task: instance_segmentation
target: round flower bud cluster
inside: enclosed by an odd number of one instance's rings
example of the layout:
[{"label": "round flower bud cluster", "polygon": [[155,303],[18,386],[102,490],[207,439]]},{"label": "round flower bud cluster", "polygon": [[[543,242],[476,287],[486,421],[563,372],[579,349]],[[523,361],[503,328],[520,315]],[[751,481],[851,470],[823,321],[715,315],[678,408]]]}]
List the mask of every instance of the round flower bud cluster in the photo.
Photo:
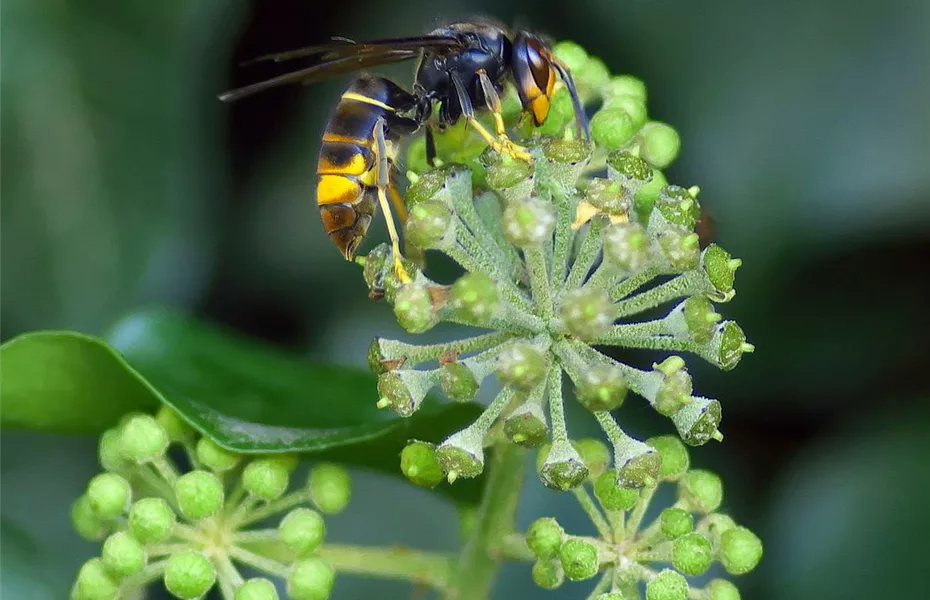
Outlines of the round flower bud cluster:
[{"label": "round flower bud cluster", "polygon": [[[225,600],[278,600],[277,586],[266,577],[284,578],[290,599],[326,600],[334,584],[334,569],[326,562],[323,547],[326,527],[323,515],[343,511],[352,493],[348,473],[341,467],[330,464],[314,465],[304,482],[293,476],[298,460],[290,454],[247,456],[225,449],[207,437],[200,437],[171,409],[164,405],[155,416],[139,413],[128,415],[115,427],[101,434],[97,453],[104,471],[91,479],[84,494],[74,503],[71,515],[75,530],[87,540],[102,540],[101,554],[85,563],[78,572],[71,594],[72,600],[113,600],[132,596],[159,579],[171,595],[182,600],[200,599],[216,585]],[[262,577],[244,580],[239,567],[264,573]],[[186,457],[187,473],[171,457],[176,449]],[[265,523],[276,516],[281,520],[275,528]],[[261,522],[265,528],[253,528]]]},{"label": "round flower bud cluster", "polygon": [[[597,537],[570,535],[554,518],[544,517],[533,522],[524,534],[526,547],[536,562],[532,570],[534,583],[545,589],[554,589],[566,581],[590,580],[603,573],[601,582],[589,597],[612,600],[611,593],[618,598],[641,597],[630,591],[644,587],[646,600],[685,600],[689,598],[708,598],[712,600],[739,600],[738,588],[727,579],[714,579],[705,585],[694,583],[688,579],[704,576],[717,562],[728,575],[743,575],[753,570],[763,557],[762,543],[756,535],[719,510],[723,503],[723,488],[720,478],[709,471],[691,468],[688,450],[679,438],[669,435],[650,439],[645,442],[657,455],[660,465],[657,479],[640,488],[626,486],[618,468],[610,468],[609,459],[599,460],[600,451],[591,439],[572,443],[586,465],[597,465],[573,491],[597,531]],[[644,519],[661,485],[675,486],[675,503],[659,512],[650,523]]]},{"label": "round flower bud cluster", "polygon": [[[411,334],[423,333],[444,322],[479,327],[486,333],[425,346],[377,338],[370,347],[369,362],[378,379],[378,406],[408,417],[418,411],[430,390],[439,389],[453,402],[469,402],[491,376],[504,388],[475,423],[435,445],[414,439],[401,458],[402,469],[414,483],[430,487],[447,480],[479,476],[484,470],[484,450],[493,435],[528,448],[550,443],[539,476],[548,487],[568,490],[585,480],[585,467],[567,437],[564,389],[597,418],[612,448],[618,476],[626,487],[641,488],[660,478],[656,450],[624,433],[610,413],[636,394],[669,420],[681,439],[691,446],[722,439],[720,402],[697,395],[685,358],[696,356],[724,370],[732,369],[753,348],[736,322],[723,320],[715,307],[734,298],[734,273],[741,263],[718,245],[702,241],[698,232],[702,214],[698,188],[670,184],[663,173],[679,153],[680,141],[675,129],[648,116],[646,87],[635,77],[611,74],[602,61],[571,42],[554,46],[556,60],[571,71],[582,104],[600,105],[588,125],[576,122],[571,96],[563,83],[557,83],[546,124],[536,128],[526,122],[510,89],[504,95],[504,119],[514,143],[525,148],[528,159],[504,145],[495,150],[472,128],[459,124],[437,134],[435,167],[426,163],[424,146],[415,141],[407,154],[410,185],[404,196],[409,215],[403,229],[410,256],[427,250],[446,255],[465,271],[449,285],[432,280],[420,265],[402,261],[409,277],[398,278],[389,246],[384,243],[359,260],[372,296],[390,303],[401,326]],[[652,368],[630,366],[602,349],[610,346],[657,351]],[[488,114],[487,130],[496,130]]]}]

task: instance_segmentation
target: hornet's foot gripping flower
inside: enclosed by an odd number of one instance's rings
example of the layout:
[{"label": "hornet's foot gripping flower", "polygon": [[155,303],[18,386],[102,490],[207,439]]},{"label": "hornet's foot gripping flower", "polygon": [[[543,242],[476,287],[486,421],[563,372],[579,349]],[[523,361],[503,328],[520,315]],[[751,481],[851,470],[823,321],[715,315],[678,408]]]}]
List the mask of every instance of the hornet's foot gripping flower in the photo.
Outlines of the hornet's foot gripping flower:
[{"label": "hornet's foot gripping flower", "polygon": [[[550,442],[540,475],[546,486],[565,490],[580,484],[589,470],[568,440],[563,401],[565,380],[574,385],[574,397],[595,416],[610,441],[619,485],[635,489],[654,485],[661,465],[655,449],[623,432],[611,413],[633,392],[671,420],[681,439],[693,446],[720,439],[721,403],[695,394],[683,354],[695,355],[724,370],[732,369],[752,347],[735,321],[724,321],[714,306],[734,298],[734,273],[741,263],[717,244],[703,244],[698,232],[702,217],[697,188],[668,184],[662,171],[678,155],[679,137],[671,127],[648,119],[644,84],[631,76],[610,76],[602,62],[570,43],[557,44],[555,52],[573,70],[583,100],[603,103],[591,120],[592,142],[575,139],[570,98],[564,89],[556,92],[549,121],[533,132],[521,126],[534,159],[530,164],[493,153],[459,126],[437,137],[440,168],[427,168],[418,144],[407,153],[412,184],[407,193],[406,244],[447,255],[466,272],[450,286],[431,280],[413,261],[406,264],[414,280],[403,284],[392,274],[390,248],[382,244],[359,261],[373,297],[384,297],[407,332],[423,333],[443,321],[485,329],[480,335],[438,344],[422,345],[377,338],[370,347],[370,366],[378,376],[379,405],[406,417],[416,412],[430,389],[439,387],[452,402],[472,401],[483,382],[493,374],[504,388],[475,423],[436,446],[413,441],[401,460],[405,473],[418,484],[431,486],[443,479],[475,477],[483,471],[485,446],[495,436],[528,447]],[[614,358],[612,347],[649,349],[668,353],[649,368],[637,368]]]},{"label": "hornet's foot gripping flower", "polygon": [[[335,575],[322,545],[326,530],[324,515],[338,513],[347,505],[351,493],[348,473],[340,467],[321,463],[311,470],[305,482],[293,487],[292,474],[299,462],[293,454],[246,456],[226,450],[205,437],[197,439],[192,429],[166,406],[155,416],[138,413],[129,415],[116,427],[105,432],[99,442],[99,459],[105,471],[91,479],[85,493],[72,505],[72,522],[79,535],[90,540],[103,540],[100,556],[82,565],[71,592],[71,600],[114,600],[134,597],[143,588],[160,579],[171,595],[182,600],[201,599],[216,585],[227,600],[278,600],[277,588],[266,576],[285,580],[289,598],[296,600],[326,600],[332,590]],[[191,469],[184,473],[169,454],[176,447]],[[245,580],[237,565],[264,575]]]}]

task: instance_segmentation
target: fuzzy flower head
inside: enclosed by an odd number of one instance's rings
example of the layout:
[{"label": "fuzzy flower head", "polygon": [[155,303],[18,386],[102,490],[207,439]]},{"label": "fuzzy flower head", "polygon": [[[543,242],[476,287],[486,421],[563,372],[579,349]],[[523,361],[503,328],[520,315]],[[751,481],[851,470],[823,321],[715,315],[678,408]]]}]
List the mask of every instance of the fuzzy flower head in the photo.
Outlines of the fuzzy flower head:
[{"label": "fuzzy flower head", "polygon": [[[462,125],[438,135],[439,167],[426,166],[416,141],[408,154],[410,187],[405,195],[410,214],[404,226],[409,257],[428,250],[447,255],[466,272],[450,286],[433,281],[416,263],[407,262],[413,281],[402,284],[393,273],[389,246],[381,245],[360,261],[373,297],[386,299],[407,332],[422,333],[445,321],[484,329],[476,336],[425,346],[376,338],[371,347],[369,361],[379,380],[380,405],[406,417],[417,411],[430,389],[440,387],[452,401],[469,401],[492,376],[503,388],[475,423],[432,448],[437,469],[426,463],[416,473],[431,472],[434,486],[442,472],[448,480],[481,474],[485,447],[496,436],[524,446],[550,445],[539,476],[550,487],[566,489],[578,486],[589,469],[569,442],[564,409],[566,382],[574,387],[574,397],[594,415],[612,446],[617,480],[626,487],[641,488],[657,480],[661,464],[655,449],[623,432],[611,413],[633,392],[670,420],[682,440],[693,446],[720,439],[721,403],[697,395],[684,356],[695,355],[724,370],[734,368],[744,353],[753,351],[737,323],[722,320],[714,306],[734,298],[734,272],[741,263],[718,245],[702,243],[697,229],[702,216],[698,188],[669,184],[662,172],[679,152],[680,140],[673,128],[647,117],[645,86],[632,76],[610,76],[602,62],[570,43],[556,45],[555,54],[572,68],[583,101],[602,104],[591,120],[591,142],[578,138],[571,111],[555,108],[543,127],[532,129],[523,120],[510,125],[533,158],[528,162],[494,152]],[[649,349],[660,353],[649,369],[617,360],[615,348]],[[558,89],[552,106],[560,106],[568,91]],[[419,457],[430,446],[416,441]]]}]

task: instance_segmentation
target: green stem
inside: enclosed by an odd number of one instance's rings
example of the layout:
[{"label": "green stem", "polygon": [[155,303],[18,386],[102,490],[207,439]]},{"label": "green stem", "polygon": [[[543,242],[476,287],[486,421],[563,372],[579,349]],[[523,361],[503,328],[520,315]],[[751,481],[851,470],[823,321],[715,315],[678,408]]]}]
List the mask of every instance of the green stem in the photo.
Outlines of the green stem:
[{"label": "green stem", "polygon": [[601,594],[606,591],[611,584],[612,580],[612,572],[609,571],[604,574],[590,593],[587,600],[594,600]]},{"label": "green stem", "polygon": [[620,282],[616,286],[612,287],[610,295],[611,300],[615,302],[628,296],[640,287],[654,278],[660,275],[660,270],[653,268],[648,268],[643,271]]},{"label": "green stem", "polygon": [[167,564],[167,560],[160,560],[162,561],[153,562],[145,566],[143,570],[123,580],[121,587],[125,590],[133,590],[145,587],[163,575]]},{"label": "green stem", "polygon": [[415,366],[425,362],[436,360],[446,355],[460,355],[474,352],[498,345],[512,338],[513,334],[506,332],[493,332],[469,338],[436,344],[417,345],[395,340],[379,339],[377,343],[380,353],[384,360],[404,359],[404,366]]},{"label": "green stem", "polygon": [[579,504],[595,526],[601,538],[607,540],[613,540],[611,528],[600,509],[596,505],[583,485],[572,488],[572,492]]},{"label": "green stem", "polygon": [[524,292],[514,284],[509,273],[503,272],[491,261],[482,260],[477,254],[482,254],[477,244],[467,233],[463,233],[466,241],[463,245],[460,240],[442,251],[467,271],[485,273],[492,277],[499,286],[504,298],[523,310],[530,310],[531,304]]},{"label": "green stem", "polygon": [[594,340],[594,344],[599,344],[619,346],[628,346],[635,343],[643,343],[644,339],[660,336],[669,335],[669,323],[667,318],[644,322],[619,324],[612,327],[605,333]]},{"label": "green stem", "polygon": [[552,427],[552,441],[555,443],[560,441],[567,442],[568,436],[564,411],[564,407],[562,391],[562,370],[556,365],[552,365],[549,370],[548,377],[548,386],[550,419]]},{"label": "green stem", "polygon": [[537,560],[526,544],[525,534],[519,533],[511,533],[502,537],[499,541],[497,545],[491,548],[491,554],[496,557],[507,560],[527,562],[534,562]]},{"label": "green stem", "polygon": [[160,477],[173,487],[179,476],[178,472],[174,465],[163,456],[159,456],[151,461],[151,464]]},{"label": "green stem", "polygon": [[530,246],[523,249],[525,259],[528,270],[533,299],[539,312],[539,316],[548,321],[553,316],[552,291],[549,282],[549,276],[546,262],[545,251],[541,246]]},{"label": "green stem", "polygon": [[277,560],[256,553],[236,545],[233,545],[228,548],[229,556],[241,563],[277,577],[286,578],[289,569],[288,565]]},{"label": "green stem", "polygon": [[630,535],[634,535],[639,528],[645,514],[657,489],[658,485],[654,485],[649,487],[644,488],[641,493],[639,502],[634,508],[632,512],[628,523],[627,530]]},{"label": "green stem", "polygon": [[[278,513],[284,512],[292,508],[301,504],[310,502],[311,498],[308,490],[299,490],[281,497],[253,510],[249,510],[242,514],[237,518],[231,518],[231,522],[234,527],[239,528],[258,522]],[[248,501],[248,498],[243,504]]]},{"label": "green stem", "polygon": [[318,550],[319,556],[330,563],[337,572],[341,572],[378,577],[386,579],[403,580],[426,585],[439,589],[444,589],[448,583],[453,567],[454,557],[440,553],[413,550],[402,547],[375,547],[333,544],[325,544]]},{"label": "green stem", "polygon": [[221,553],[214,557],[214,562],[217,572],[217,577],[224,600],[233,600],[235,595],[235,590],[244,583],[244,579],[225,553]]},{"label": "green stem", "polygon": [[568,258],[574,244],[575,234],[571,227],[574,217],[571,203],[566,195],[558,190],[553,190],[552,194],[554,202],[558,210],[558,219],[555,233],[552,265],[551,284],[558,287],[560,283],[564,281],[568,267]]},{"label": "green stem", "polygon": [[466,541],[459,556],[456,572],[445,595],[446,600],[488,600],[500,563],[492,553],[492,549],[499,548],[503,539],[514,530],[515,516],[526,468],[525,451],[518,447],[508,444],[499,444],[495,449],[487,469],[487,482],[482,502],[478,510],[475,529]]},{"label": "green stem", "polygon": [[715,290],[703,271],[692,270],[642,293],[619,302],[616,306],[615,316],[619,318],[643,312],[677,298],[686,297],[695,295],[711,293]]},{"label": "green stem", "polygon": [[593,265],[601,249],[601,233],[607,223],[607,218],[595,217],[591,222],[570,270],[564,289],[575,289],[581,284]]}]

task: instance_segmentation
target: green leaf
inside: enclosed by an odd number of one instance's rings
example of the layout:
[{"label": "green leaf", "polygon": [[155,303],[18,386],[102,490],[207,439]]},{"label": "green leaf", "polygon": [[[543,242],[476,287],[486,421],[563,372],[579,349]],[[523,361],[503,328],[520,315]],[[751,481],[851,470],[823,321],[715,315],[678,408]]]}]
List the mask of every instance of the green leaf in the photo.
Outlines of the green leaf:
[{"label": "green leaf", "polygon": [[[76,432],[99,431],[115,422],[126,411],[153,406],[159,401],[170,405],[197,430],[225,448],[244,453],[297,452],[399,475],[399,454],[409,438],[436,442],[471,423],[482,410],[477,404],[440,404],[430,401],[410,419],[377,409],[376,378],[369,372],[353,368],[316,364],[175,313],[157,310],[137,313],[117,323],[107,337],[112,345],[98,338],[71,332],[39,332],[22,335],[1,347],[0,421],[5,425]],[[481,482],[463,482],[447,489],[457,498],[474,501],[480,492]]]},{"label": "green leaf", "polygon": [[4,518],[0,523],[0,536],[3,540],[0,550],[0,598],[18,598],[34,600],[51,600],[54,596],[46,581],[46,575],[39,567],[42,563],[40,553],[32,539],[26,532]]},{"label": "green leaf", "polygon": [[124,414],[133,410],[157,406],[157,399],[141,380],[131,372],[112,348],[98,338],[70,331],[39,331],[21,335],[0,346],[0,425],[66,433],[96,433],[112,425]]}]

